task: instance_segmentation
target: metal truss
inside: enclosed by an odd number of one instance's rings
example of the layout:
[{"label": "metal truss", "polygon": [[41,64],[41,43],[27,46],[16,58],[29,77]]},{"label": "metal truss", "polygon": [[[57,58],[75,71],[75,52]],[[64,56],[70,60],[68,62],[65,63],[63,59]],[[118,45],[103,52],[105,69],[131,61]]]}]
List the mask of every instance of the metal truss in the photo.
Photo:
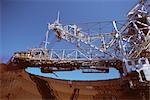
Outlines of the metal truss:
[{"label": "metal truss", "polygon": [[77,49],[72,49],[68,50],[70,49],[66,50],[68,49],[64,50],[66,49],[60,50],[61,49],[55,50],[53,50],[53,49],[49,51],[51,61],[52,60],[93,60],[96,58],[91,55],[88,55],[82,52]]},{"label": "metal truss", "polygon": [[[60,40],[62,39],[67,41],[68,42],[75,44],[82,52],[86,52],[87,55],[90,54],[90,50],[100,51],[99,52],[100,56],[99,57],[107,59],[111,58],[112,59],[116,58],[121,59],[125,58],[128,59],[139,57],[140,53],[145,49],[148,49],[150,45],[150,17],[148,17],[149,14],[148,9],[143,3],[139,3],[129,12],[127,16],[128,18],[125,24],[120,27],[118,27],[117,21],[108,22],[111,24],[110,27],[108,27],[113,29],[113,31],[106,33],[105,32],[91,33],[83,32],[81,28],[74,24],[72,25],[64,25],[60,24],[59,19],[59,13],[57,19],[54,23],[50,24],[49,22],[48,26],[48,30],[46,34],[46,38],[47,40],[49,30],[53,30],[55,33],[56,37]],[[45,49],[47,46],[47,44],[45,44]],[[104,54],[105,56],[105,57],[103,56]],[[86,47],[86,51],[85,49]]]},{"label": "metal truss", "polygon": [[[106,70],[103,72],[108,72],[108,67],[113,67],[119,70],[121,73],[126,72],[125,69],[128,69],[123,64],[129,60],[138,59],[142,57],[144,57],[150,59],[150,13],[149,4],[148,2],[142,3],[144,2],[140,2],[132,9],[128,12],[127,19],[123,24],[119,22],[121,21],[98,22],[97,25],[102,27],[99,28],[97,27],[100,31],[95,31],[96,30],[94,27],[94,31],[89,31],[85,31],[75,24],[63,25],[59,22],[59,14],[58,12],[57,20],[53,23],[48,23],[48,29],[45,36],[45,40],[41,43],[45,43],[39,48],[34,48],[30,49],[26,52],[19,52],[15,53],[11,60],[14,62],[19,61],[23,62],[25,61],[28,65],[37,66],[42,66],[44,72],[44,70],[48,72],[51,71],[65,71],[77,69],[87,69]],[[49,49],[48,45],[52,45],[52,42],[49,41],[49,38],[50,32],[52,30],[59,41],[64,40],[75,45],[77,49]],[[107,27],[105,31],[103,30],[103,25],[104,23]],[[89,28],[92,29],[91,25]],[[146,54],[143,53],[145,52]]]}]

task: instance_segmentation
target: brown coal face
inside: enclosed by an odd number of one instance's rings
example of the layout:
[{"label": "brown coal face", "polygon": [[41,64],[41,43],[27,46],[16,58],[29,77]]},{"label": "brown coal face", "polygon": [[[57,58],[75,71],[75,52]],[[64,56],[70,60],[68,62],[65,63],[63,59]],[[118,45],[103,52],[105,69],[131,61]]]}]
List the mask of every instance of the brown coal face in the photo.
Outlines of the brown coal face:
[{"label": "brown coal face", "polygon": [[130,88],[129,82],[124,79],[114,79],[108,80],[88,81],[72,81],[62,80],[50,78],[43,77],[27,73],[24,69],[8,70],[5,69],[12,67],[14,67],[3,64],[0,65],[1,70],[1,74],[0,81],[1,79],[0,94],[1,92],[0,99],[3,100],[53,100],[71,100],[69,99],[76,100],[112,100],[110,99],[119,100],[149,100],[149,95],[150,91],[149,87],[143,86],[135,88]]}]

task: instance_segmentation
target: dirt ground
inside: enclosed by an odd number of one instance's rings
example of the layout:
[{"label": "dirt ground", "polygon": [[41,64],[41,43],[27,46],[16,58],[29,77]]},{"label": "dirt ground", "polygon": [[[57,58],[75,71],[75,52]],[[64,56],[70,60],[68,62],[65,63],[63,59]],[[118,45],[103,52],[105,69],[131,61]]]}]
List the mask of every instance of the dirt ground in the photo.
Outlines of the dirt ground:
[{"label": "dirt ground", "polygon": [[126,82],[121,80],[122,79],[117,79],[102,81],[77,81],[61,80],[50,78],[43,77],[27,73],[22,67],[3,64],[0,64],[0,100],[142,100],[143,98],[147,98],[145,99],[148,100],[148,97],[143,97],[141,93],[137,91],[133,90],[131,90]]}]

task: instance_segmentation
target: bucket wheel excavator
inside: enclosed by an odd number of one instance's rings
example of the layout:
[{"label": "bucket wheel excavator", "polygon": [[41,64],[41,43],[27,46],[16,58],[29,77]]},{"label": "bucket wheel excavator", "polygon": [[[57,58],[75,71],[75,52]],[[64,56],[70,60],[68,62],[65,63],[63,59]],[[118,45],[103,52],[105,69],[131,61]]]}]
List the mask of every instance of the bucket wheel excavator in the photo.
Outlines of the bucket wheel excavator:
[{"label": "bucket wheel excavator", "polygon": [[[25,66],[29,66],[38,67],[40,66],[41,72],[46,73],[50,73],[58,71],[70,71],[78,69],[82,69],[84,73],[108,73],[110,68],[116,68],[120,73],[122,79],[127,79],[131,87],[137,86],[137,84],[144,84],[149,85],[150,79],[150,8],[150,4],[148,0],[146,1],[142,1],[137,4],[128,12],[127,17],[123,24],[118,24],[121,22],[117,21],[101,22],[96,22],[99,24],[108,23],[112,30],[108,32],[102,31],[97,32],[91,31],[85,31],[77,25],[73,24],[65,25],[61,24],[59,20],[59,11],[56,21],[53,23],[48,23],[47,31],[45,36],[45,40],[41,43],[43,44],[38,48],[32,48],[27,51],[23,52],[15,52],[11,59],[9,63],[13,63],[14,65],[21,64]],[[56,36],[56,38],[59,42],[64,41],[68,42],[74,45],[76,47],[73,49],[49,49],[48,46],[54,44],[49,41],[49,35],[53,35],[52,34]],[[139,80],[134,81],[135,77]]]}]

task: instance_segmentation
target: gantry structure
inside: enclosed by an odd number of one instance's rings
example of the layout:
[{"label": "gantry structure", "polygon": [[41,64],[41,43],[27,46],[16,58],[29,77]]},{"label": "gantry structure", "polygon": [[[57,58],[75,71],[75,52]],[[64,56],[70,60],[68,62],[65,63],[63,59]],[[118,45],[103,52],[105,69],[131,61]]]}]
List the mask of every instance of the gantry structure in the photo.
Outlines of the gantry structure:
[{"label": "gantry structure", "polygon": [[[46,73],[52,73],[56,71],[70,71],[78,69],[82,69],[84,73],[108,73],[110,68],[116,68],[120,73],[121,77],[129,76],[133,73],[138,73],[139,82],[147,83],[150,79],[150,49],[150,2],[141,0],[128,12],[126,21],[119,21],[113,20],[115,21],[97,22],[93,25],[103,26],[103,24],[107,25],[106,30],[101,27],[97,29],[100,29],[96,33],[95,28],[91,31],[93,27],[89,27],[88,31],[85,31],[77,25],[73,24],[65,25],[61,24],[59,20],[59,11],[56,21],[53,23],[48,23],[47,31],[45,35],[45,39],[42,43],[39,48],[32,48],[27,51],[23,52],[15,52],[11,59],[9,63],[13,63],[14,65],[21,64],[25,66],[41,67],[41,72]],[[49,45],[53,45],[54,44],[48,40],[51,34],[55,35],[56,39],[60,42],[61,41],[66,41],[74,45],[77,48],[71,49],[49,49]],[[130,85],[133,86],[133,81],[129,80]],[[91,23],[85,23],[89,25]],[[76,89],[75,92],[79,92]]]}]

